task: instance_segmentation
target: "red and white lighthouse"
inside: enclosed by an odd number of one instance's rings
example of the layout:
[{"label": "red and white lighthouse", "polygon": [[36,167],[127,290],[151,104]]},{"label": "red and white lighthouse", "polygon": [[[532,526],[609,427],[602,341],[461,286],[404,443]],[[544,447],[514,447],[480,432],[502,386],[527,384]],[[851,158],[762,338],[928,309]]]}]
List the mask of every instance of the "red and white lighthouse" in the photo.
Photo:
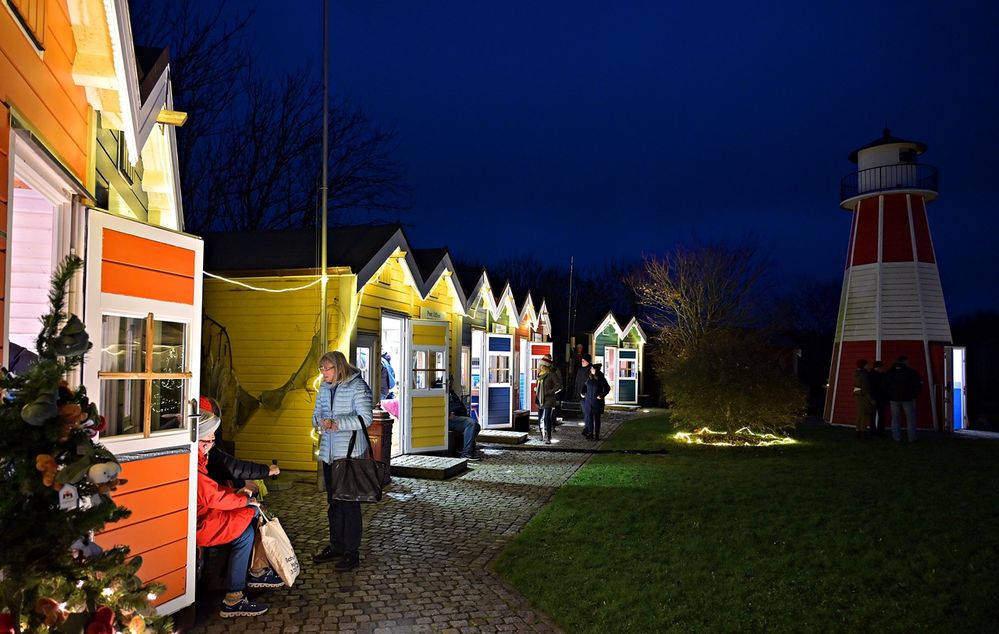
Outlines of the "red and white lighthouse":
[{"label": "red and white lighthouse", "polygon": [[951,343],[951,333],[926,212],[926,204],[938,196],[937,168],[917,162],[917,157],[927,149],[925,144],[893,137],[886,128],[882,137],[850,153],[849,160],[857,164],[857,172],[847,175],[841,182],[841,206],[852,213],[852,224],[824,412],[824,420],[836,424],[854,424],[856,413],[852,376],[858,359],[881,360],[888,367],[902,354],[923,379],[923,387],[916,403],[918,427],[940,429],[943,413],[944,348]]}]

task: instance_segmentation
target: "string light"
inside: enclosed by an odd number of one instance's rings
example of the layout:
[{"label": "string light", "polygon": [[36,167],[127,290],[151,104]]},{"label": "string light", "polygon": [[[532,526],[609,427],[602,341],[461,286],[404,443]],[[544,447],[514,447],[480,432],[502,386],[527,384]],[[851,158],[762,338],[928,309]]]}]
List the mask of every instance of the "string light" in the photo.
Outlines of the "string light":
[{"label": "string light", "polygon": [[84,584],[85,584],[84,580],[80,580],[76,583],[76,587],[79,589],[83,588]]},{"label": "string light", "polygon": [[113,589],[109,587],[105,587],[102,591],[102,595],[105,596],[109,597],[114,593]]},{"label": "string light", "polygon": [[150,601],[155,601],[157,598],[157,594],[151,592],[147,594],[147,600]]},{"label": "string light", "polygon": [[324,280],[321,276],[311,283],[298,287],[282,289],[272,289],[257,287],[235,280],[216,275],[205,271],[204,276],[214,278],[232,284],[246,288],[250,290],[274,293],[280,293],[304,290],[316,285]]},{"label": "string light", "polygon": [[[769,433],[756,433],[748,427],[743,427],[735,431],[731,436],[725,431],[715,431],[705,427],[691,432],[678,432],[673,436],[676,440],[690,444],[701,444],[715,446],[761,446],[788,445],[798,443],[793,438]],[[748,437],[745,442],[734,442],[726,440],[732,436],[739,437]],[[723,435],[726,439],[717,438]]]}]

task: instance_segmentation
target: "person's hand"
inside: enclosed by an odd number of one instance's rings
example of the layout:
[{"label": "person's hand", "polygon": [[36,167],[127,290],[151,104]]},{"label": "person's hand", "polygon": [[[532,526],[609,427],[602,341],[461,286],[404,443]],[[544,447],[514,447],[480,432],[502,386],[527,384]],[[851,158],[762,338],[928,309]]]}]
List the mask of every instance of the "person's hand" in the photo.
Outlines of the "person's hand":
[{"label": "person's hand", "polygon": [[250,497],[259,494],[259,487],[256,482],[252,481],[246,481],[243,488],[239,492]]},{"label": "person's hand", "polygon": [[269,468],[269,476],[276,476],[280,474],[280,469],[278,465],[274,464],[272,464]]},{"label": "person's hand", "polygon": [[337,428],[336,423],[333,419],[324,419],[321,421],[321,425],[324,430],[331,431],[336,431]]},{"label": "person's hand", "polygon": [[248,498],[247,505],[248,506],[260,507],[260,503],[258,499],[254,498]]}]

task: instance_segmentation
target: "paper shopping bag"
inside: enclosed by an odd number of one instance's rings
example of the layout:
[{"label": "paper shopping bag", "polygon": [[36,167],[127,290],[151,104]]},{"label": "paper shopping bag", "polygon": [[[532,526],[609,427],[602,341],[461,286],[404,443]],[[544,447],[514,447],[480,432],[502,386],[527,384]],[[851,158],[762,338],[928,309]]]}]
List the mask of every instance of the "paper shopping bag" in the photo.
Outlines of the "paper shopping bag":
[{"label": "paper shopping bag", "polygon": [[300,564],[291,543],[278,518],[268,518],[261,512],[261,524],[259,530],[262,545],[270,565],[288,587],[292,586],[300,571]]}]

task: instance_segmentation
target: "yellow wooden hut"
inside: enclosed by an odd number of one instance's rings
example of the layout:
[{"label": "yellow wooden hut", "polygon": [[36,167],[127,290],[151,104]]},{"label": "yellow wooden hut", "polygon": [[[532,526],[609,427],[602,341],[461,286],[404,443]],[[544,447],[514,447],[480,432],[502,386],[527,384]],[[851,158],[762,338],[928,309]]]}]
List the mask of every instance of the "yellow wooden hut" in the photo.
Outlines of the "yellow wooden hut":
[{"label": "yellow wooden hut", "polygon": [[320,278],[316,268],[316,232],[309,230],[212,234],[205,236],[208,278],[205,283],[205,313],[213,329],[224,329],[231,346],[231,364],[241,385],[262,404],[234,437],[239,457],[267,464],[276,459],[284,469],[315,470],[311,424],[314,395],[319,379],[318,360],[324,350],[339,349],[359,368],[382,406],[396,418],[392,438],[392,454],[433,452],[447,449],[447,377],[458,364],[465,298],[447,251],[413,252],[399,224],[338,227],[328,233],[328,341],[319,341]]}]

